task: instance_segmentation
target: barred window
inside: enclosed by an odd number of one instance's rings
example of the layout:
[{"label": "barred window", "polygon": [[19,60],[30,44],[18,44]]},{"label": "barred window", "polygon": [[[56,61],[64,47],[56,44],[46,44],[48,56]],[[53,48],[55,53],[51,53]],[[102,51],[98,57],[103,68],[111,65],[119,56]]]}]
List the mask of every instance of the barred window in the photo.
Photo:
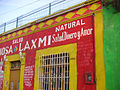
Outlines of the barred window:
[{"label": "barred window", "polygon": [[40,59],[39,74],[39,87],[38,85],[39,90],[69,90],[69,54],[67,53],[61,53],[52,55],[45,56],[41,56]]},{"label": "barred window", "polygon": [[13,61],[15,62],[11,62],[11,69],[20,68],[21,64],[21,62],[19,61]]}]

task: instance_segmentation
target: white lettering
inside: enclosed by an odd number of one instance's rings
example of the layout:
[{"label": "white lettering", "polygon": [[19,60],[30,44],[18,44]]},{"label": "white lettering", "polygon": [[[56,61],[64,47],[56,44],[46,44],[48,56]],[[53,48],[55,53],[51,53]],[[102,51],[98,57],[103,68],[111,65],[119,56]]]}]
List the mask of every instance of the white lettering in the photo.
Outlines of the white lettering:
[{"label": "white lettering", "polygon": [[27,40],[24,48],[24,50],[29,49],[30,49],[30,47],[28,42]]},{"label": "white lettering", "polygon": [[77,26],[74,24],[76,24],[75,20],[73,23],[72,21],[72,28]]},{"label": "white lettering", "polygon": [[85,25],[85,21],[84,23],[83,19],[81,19],[79,20],[70,22],[56,27],[55,32],[58,32],[59,31],[68,29],[76,27],[81,25]]},{"label": "white lettering", "polygon": [[80,25],[80,21],[78,19],[77,22],[76,26]]},{"label": "white lettering", "polygon": [[21,43],[19,43],[19,51],[23,51],[23,49],[21,49]]},{"label": "white lettering", "polygon": [[33,49],[33,47],[36,48],[35,42],[36,44],[37,39],[34,40],[32,40],[32,44],[31,49]]},{"label": "white lettering", "polygon": [[51,45],[51,35],[49,35],[48,38],[48,45]]},{"label": "white lettering", "polygon": [[71,33],[65,32],[67,31],[62,32],[62,34],[57,33],[59,34],[53,34],[52,37],[52,43],[57,42],[63,41],[71,39],[77,39],[78,40],[82,37],[80,36],[84,36],[91,35],[92,34],[92,30],[94,29],[90,28],[92,29],[88,29],[84,30],[82,27],[81,30],[77,32]]},{"label": "white lettering", "polygon": [[13,53],[12,45],[11,44],[9,51],[9,53]]},{"label": "white lettering", "polygon": [[61,31],[60,30],[60,26],[58,27],[56,27],[56,31],[55,32]]},{"label": "white lettering", "polygon": [[44,42],[44,46],[46,46],[46,37],[45,35],[43,39],[39,38],[38,47],[39,47],[42,45],[40,44]]},{"label": "white lettering", "polygon": [[62,24],[61,26],[61,30],[64,30],[64,26]]},{"label": "white lettering", "polygon": [[81,25],[84,25],[85,23],[85,21],[84,23],[82,18],[81,21]]},{"label": "white lettering", "polygon": [[66,30],[67,28],[67,24],[64,24],[65,28]]},{"label": "white lettering", "polygon": [[23,37],[21,38],[19,38],[12,41],[12,44],[15,44],[23,42]]},{"label": "white lettering", "polygon": [[68,29],[72,28],[71,27],[71,23],[68,23]]},{"label": "white lettering", "polygon": [[11,46],[7,46],[2,48],[0,48],[0,55],[6,55],[12,53],[13,53],[12,44]]}]

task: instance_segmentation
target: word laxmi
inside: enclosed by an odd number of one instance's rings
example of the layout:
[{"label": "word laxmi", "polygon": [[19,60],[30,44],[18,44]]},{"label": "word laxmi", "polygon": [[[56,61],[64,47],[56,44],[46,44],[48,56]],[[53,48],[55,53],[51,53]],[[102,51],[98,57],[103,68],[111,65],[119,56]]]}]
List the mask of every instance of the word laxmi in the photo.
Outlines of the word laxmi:
[{"label": "word laxmi", "polygon": [[[38,47],[39,48],[40,48],[42,43],[43,47],[48,46],[46,45],[51,45],[51,35],[47,36],[42,37],[44,38],[39,38],[33,39],[29,41],[27,41],[24,43],[20,42],[22,43],[17,43],[20,44],[16,46],[20,46],[18,48],[19,51],[25,51],[27,49],[31,50],[29,49],[34,49]],[[13,54],[14,50],[14,45],[9,45],[11,46],[8,46],[0,48],[0,57],[2,55]],[[38,43],[37,45],[35,44]]]}]

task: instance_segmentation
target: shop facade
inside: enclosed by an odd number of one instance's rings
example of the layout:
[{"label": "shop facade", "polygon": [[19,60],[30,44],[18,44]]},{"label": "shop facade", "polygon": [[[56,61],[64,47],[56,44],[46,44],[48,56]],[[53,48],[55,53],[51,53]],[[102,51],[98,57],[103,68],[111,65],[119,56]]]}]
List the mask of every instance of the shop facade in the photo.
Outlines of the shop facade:
[{"label": "shop facade", "polygon": [[0,56],[2,64],[1,64],[3,75],[1,79],[2,82],[0,87],[4,90],[82,90],[80,89],[89,90],[106,90],[105,69],[104,61],[103,40],[103,24],[102,5],[101,1],[91,1],[89,2],[83,3],[62,11],[49,16],[31,23],[31,25],[22,29],[13,32],[0,37]]}]

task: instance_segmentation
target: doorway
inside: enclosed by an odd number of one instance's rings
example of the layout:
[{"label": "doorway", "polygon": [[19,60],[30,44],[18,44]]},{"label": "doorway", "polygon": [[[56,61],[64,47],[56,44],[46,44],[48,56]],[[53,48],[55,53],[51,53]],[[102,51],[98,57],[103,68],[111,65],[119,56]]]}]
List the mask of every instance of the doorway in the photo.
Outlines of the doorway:
[{"label": "doorway", "polygon": [[20,84],[20,69],[21,65],[20,61],[14,61],[16,62],[11,62],[10,76],[10,79],[9,90],[19,90]]}]

